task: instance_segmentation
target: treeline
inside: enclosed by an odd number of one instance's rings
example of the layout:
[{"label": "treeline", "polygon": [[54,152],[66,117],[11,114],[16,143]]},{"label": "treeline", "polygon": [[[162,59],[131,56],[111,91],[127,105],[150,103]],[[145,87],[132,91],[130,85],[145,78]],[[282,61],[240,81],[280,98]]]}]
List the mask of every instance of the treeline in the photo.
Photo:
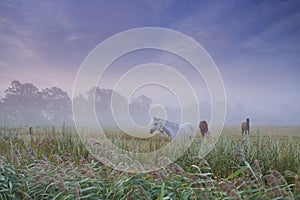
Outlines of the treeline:
[{"label": "treeline", "polygon": [[46,88],[41,90],[34,85],[30,83],[22,83],[16,80],[11,82],[10,86],[5,90],[5,96],[1,98],[0,103],[0,119],[3,124],[54,124],[71,123],[71,100],[66,92],[61,89],[57,87]]},{"label": "treeline", "polygon": [[[11,82],[10,86],[5,91],[4,97],[0,97],[0,121],[2,124],[27,125],[25,124],[38,125],[42,124],[45,125],[49,124],[54,125],[61,125],[62,123],[73,124],[72,105],[72,101],[67,92],[57,87],[55,87],[40,89],[31,83],[22,83],[16,80]],[[78,96],[74,99],[74,103],[79,104],[83,115],[86,113],[87,107],[91,101],[96,104],[95,105],[97,115],[100,122],[108,124],[114,124],[113,114],[111,108],[111,99],[113,94],[121,102],[129,103],[124,97],[110,89],[102,89],[95,87],[86,92],[87,97],[84,98],[82,95]],[[145,96],[140,96],[137,98],[132,100],[129,106],[131,117],[138,123],[143,124],[144,122],[149,120],[148,111],[152,103],[151,99]],[[90,116],[86,116],[87,120]]]}]

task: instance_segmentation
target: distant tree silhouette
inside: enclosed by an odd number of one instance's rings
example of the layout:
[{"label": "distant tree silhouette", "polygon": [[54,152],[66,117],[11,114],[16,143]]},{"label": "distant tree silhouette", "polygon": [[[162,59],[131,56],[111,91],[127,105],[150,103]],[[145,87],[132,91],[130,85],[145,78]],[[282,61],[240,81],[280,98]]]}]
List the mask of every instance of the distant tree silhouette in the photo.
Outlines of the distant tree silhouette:
[{"label": "distant tree silhouette", "polygon": [[18,81],[13,81],[9,87],[5,92],[5,96],[3,99],[2,107],[4,114],[4,118],[9,122],[16,122],[21,121],[26,124],[35,122],[41,120],[42,114],[40,108],[42,102],[42,98],[40,93],[37,87],[30,83],[25,83],[23,84]]},{"label": "distant tree silhouette", "polygon": [[79,110],[79,111],[77,112],[82,113],[88,112],[87,111],[88,100],[86,99],[81,95],[81,94],[77,96],[73,99],[73,103],[77,109],[78,106]]},{"label": "distant tree silhouette", "polygon": [[[11,82],[10,86],[5,91],[5,96],[0,99],[0,119],[2,123],[17,124],[26,124],[34,125],[43,124],[60,125],[65,122],[67,123],[72,122],[72,113],[71,100],[66,92],[57,87],[45,88],[40,91],[37,87],[30,83],[22,83],[16,80]],[[75,113],[82,115],[84,115],[84,123],[82,124],[90,125],[89,122],[92,116],[87,116],[93,113],[95,107],[98,120],[102,126],[117,127],[116,125],[111,107],[112,97],[115,100],[114,109],[121,111],[121,113],[126,113],[129,106],[130,113],[135,122],[139,124],[144,124],[150,120],[148,115],[150,107],[152,103],[151,99],[143,95],[135,99],[128,105],[128,101],[120,94],[110,89],[102,89],[95,87],[86,92],[87,97],[80,95],[74,98],[73,103],[76,108]]]},{"label": "distant tree silhouette", "polygon": [[90,108],[89,107],[89,103],[87,99],[83,97],[83,95],[79,94],[81,95],[76,96],[73,100],[73,104],[75,109],[73,110],[74,114],[73,112],[74,115],[79,115],[81,116],[83,120],[80,124],[85,124],[86,126],[90,125],[89,123],[89,119],[94,116],[90,116],[90,112],[91,113],[89,109],[92,109]]},{"label": "distant tree silhouette", "polygon": [[129,107],[130,113],[132,118],[135,122],[136,123],[140,125],[146,125],[151,120],[149,117],[149,110],[151,106],[151,104],[153,104],[152,100],[149,97],[142,95],[133,100],[130,104]]},{"label": "distant tree silhouette", "polygon": [[112,112],[111,105],[112,98],[113,96],[115,101],[116,99],[116,104],[114,108],[115,109],[126,109],[126,106],[127,102],[125,98],[123,96],[116,92],[110,89],[101,89],[97,87],[93,88],[87,92],[88,96],[88,101],[90,102],[94,102],[98,119],[101,122],[108,125],[115,126],[113,115],[113,110]]},{"label": "distant tree silhouette", "polygon": [[43,108],[43,114],[47,120],[51,122],[53,124],[59,124],[63,123],[67,121],[69,122],[71,118],[72,111],[71,110],[71,101],[67,93],[59,88],[55,87],[51,87],[53,88],[49,88],[43,89],[41,93],[42,95],[44,105]]},{"label": "distant tree silhouette", "polygon": [[1,117],[4,123],[15,124],[43,124],[47,123],[56,124],[61,124],[66,121],[71,121],[71,103],[70,99],[67,94],[67,93],[56,87],[48,88],[41,91],[35,86],[31,83],[21,83],[16,80],[11,82],[10,86],[5,91],[5,97],[1,101],[0,108],[2,115]]}]

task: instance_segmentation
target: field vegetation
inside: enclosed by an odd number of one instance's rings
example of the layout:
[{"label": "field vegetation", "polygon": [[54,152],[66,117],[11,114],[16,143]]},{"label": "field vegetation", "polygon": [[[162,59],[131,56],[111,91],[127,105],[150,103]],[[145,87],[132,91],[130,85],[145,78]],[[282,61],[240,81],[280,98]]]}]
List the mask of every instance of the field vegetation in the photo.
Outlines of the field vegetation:
[{"label": "field vegetation", "polygon": [[[242,137],[239,127],[228,127],[224,129],[222,134],[213,150],[204,158],[198,155],[202,139],[199,135],[188,150],[175,162],[157,171],[146,173],[127,173],[105,166],[94,158],[87,150],[73,128],[63,126],[61,127],[33,127],[33,134],[29,135],[28,128],[20,127],[1,127],[0,144],[0,199],[300,199],[300,127],[260,127],[252,129],[249,137]],[[157,135],[149,139],[143,139],[138,142],[133,138],[124,135],[106,134],[114,143],[133,151],[133,144],[138,144],[139,148],[146,152],[152,151],[158,148],[163,144],[168,142],[167,138],[163,138]]]}]

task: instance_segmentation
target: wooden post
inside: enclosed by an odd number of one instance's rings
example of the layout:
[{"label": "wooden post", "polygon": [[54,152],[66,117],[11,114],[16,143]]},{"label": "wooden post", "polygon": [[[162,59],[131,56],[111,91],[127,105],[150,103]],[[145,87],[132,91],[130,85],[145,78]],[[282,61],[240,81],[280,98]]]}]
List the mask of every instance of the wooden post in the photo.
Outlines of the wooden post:
[{"label": "wooden post", "polygon": [[55,130],[55,126],[52,126],[52,134],[54,138]]},{"label": "wooden post", "polygon": [[29,131],[30,137],[33,133],[33,128],[31,127],[29,127]]},{"label": "wooden post", "polygon": [[30,143],[31,145],[33,142],[33,137],[32,139],[33,131],[33,127],[29,127]]},{"label": "wooden post", "polygon": [[246,119],[247,125],[247,130],[249,136],[250,128],[249,118]]}]

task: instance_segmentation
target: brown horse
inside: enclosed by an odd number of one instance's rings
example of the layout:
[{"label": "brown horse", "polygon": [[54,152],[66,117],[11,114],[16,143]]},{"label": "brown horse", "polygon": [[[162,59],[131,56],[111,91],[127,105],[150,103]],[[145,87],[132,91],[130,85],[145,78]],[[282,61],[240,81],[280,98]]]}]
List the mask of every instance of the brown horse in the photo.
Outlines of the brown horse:
[{"label": "brown horse", "polygon": [[200,121],[199,126],[202,136],[206,136],[204,135],[209,134],[208,125],[206,121]]},{"label": "brown horse", "polygon": [[242,131],[242,135],[245,133],[246,136],[248,132],[248,136],[250,131],[249,118],[248,119],[247,117],[246,122],[242,122],[241,127]]}]

